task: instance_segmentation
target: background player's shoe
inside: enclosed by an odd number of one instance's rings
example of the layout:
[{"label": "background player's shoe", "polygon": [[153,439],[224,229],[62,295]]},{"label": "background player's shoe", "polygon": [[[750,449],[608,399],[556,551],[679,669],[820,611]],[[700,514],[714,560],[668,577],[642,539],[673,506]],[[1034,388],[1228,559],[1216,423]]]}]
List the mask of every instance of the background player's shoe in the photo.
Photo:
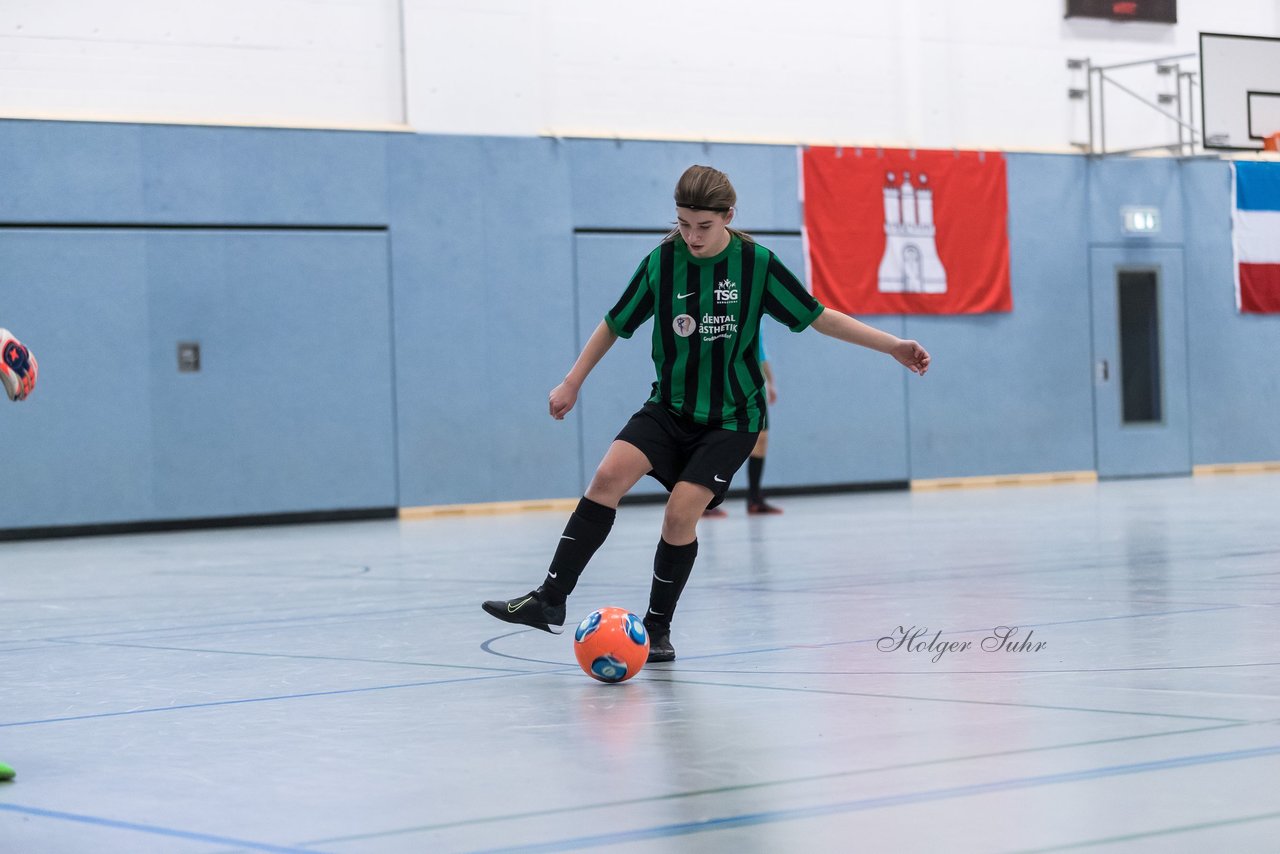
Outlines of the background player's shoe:
[{"label": "background player's shoe", "polygon": [[0,383],[11,401],[19,401],[25,399],[35,387],[38,374],[38,363],[28,349],[23,345],[6,329],[0,328]]},{"label": "background player's shoe", "polygon": [[16,775],[14,769],[0,762],[0,781],[8,781],[13,779]]},{"label": "background player's shoe", "polygon": [[762,499],[761,500],[749,502],[747,506],[747,513],[753,515],[774,515],[783,513],[782,509],[769,504]]},{"label": "background player's shoe", "polygon": [[562,633],[566,610],[565,604],[553,605],[544,602],[537,589],[526,595],[509,600],[490,600],[482,604],[483,611],[505,622],[525,625],[555,634]]},{"label": "background player's shoe", "polygon": [[643,621],[650,640],[650,649],[647,662],[669,662],[675,660],[675,651],[670,640],[670,625],[666,623],[661,623],[647,617]]}]

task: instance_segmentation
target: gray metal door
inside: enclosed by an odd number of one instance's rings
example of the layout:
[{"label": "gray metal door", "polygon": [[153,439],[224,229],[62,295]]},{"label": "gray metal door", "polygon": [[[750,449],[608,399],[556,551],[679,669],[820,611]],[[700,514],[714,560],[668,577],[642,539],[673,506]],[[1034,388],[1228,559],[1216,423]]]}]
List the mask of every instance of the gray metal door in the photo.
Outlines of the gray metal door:
[{"label": "gray metal door", "polygon": [[1186,310],[1182,250],[1177,248],[1117,247],[1092,247],[1091,260],[1095,422],[1097,470],[1100,477],[1129,477],[1191,473],[1186,332]]}]

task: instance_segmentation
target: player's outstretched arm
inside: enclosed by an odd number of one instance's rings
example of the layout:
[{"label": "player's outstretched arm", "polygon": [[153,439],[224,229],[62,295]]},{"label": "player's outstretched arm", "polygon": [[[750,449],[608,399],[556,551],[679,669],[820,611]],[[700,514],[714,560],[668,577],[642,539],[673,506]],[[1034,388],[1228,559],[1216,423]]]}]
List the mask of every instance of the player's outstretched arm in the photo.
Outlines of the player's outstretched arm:
[{"label": "player's outstretched arm", "polygon": [[908,339],[902,339],[884,331],[877,329],[839,312],[826,309],[812,322],[812,328],[825,335],[891,355],[900,363],[913,372],[923,375],[927,370],[930,363],[930,356],[918,342]]},{"label": "player's outstretched arm", "polygon": [[617,339],[617,335],[602,321],[592,334],[565,380],[549,393],[549,413],[555,420],[562,420],[575,404],[579,390],[588,375]]}]

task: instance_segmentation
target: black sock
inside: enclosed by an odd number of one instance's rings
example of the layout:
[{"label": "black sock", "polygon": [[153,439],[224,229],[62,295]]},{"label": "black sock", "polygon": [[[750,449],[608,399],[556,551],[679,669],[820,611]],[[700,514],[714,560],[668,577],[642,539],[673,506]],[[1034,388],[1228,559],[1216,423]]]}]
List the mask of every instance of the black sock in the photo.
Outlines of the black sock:
[{"label": "black sock", "polygon": [[762,474],[765,461],[765,457],[748,457],[748,501],[752,503],[758,503],[762,502],[761,487]]},{"label": "black sock", "polygon": [[646,616],[647,620],[669,625],[678,601],[691,573],[698,551],[698,540],[682,546],[674,546],[661,539],[656,550],[649,608]]},{"label": "black sock", "polygon": [[562,604],[575,587],[581,573],[596,551],[608,536],[616,516],[616,510],[588,499],[584,495],[568,521],[560,540],[543,585],[540,589],[543,600],[554,605]]}]

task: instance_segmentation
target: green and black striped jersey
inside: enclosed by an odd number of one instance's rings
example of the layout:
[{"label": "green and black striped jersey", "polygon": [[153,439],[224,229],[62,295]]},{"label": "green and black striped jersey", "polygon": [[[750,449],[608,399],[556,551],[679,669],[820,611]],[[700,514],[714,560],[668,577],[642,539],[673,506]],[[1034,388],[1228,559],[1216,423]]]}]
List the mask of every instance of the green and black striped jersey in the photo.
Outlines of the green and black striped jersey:
[{"label": "green and black striped jersey", "polygon": [[766,313],[798,333],[808,327],[825,309],[769,249],[731,235],[729,245],[714,258],[694,258],[679,235],[662,243],[642,261],[622,297],[604,319],[609,328],[620,337],[629,338],[644,321],[653,316],[652,354],[657,374],[650,400],[701,424],[752,433],[767,427],[763,376],[758,343],[762,316]]}]

